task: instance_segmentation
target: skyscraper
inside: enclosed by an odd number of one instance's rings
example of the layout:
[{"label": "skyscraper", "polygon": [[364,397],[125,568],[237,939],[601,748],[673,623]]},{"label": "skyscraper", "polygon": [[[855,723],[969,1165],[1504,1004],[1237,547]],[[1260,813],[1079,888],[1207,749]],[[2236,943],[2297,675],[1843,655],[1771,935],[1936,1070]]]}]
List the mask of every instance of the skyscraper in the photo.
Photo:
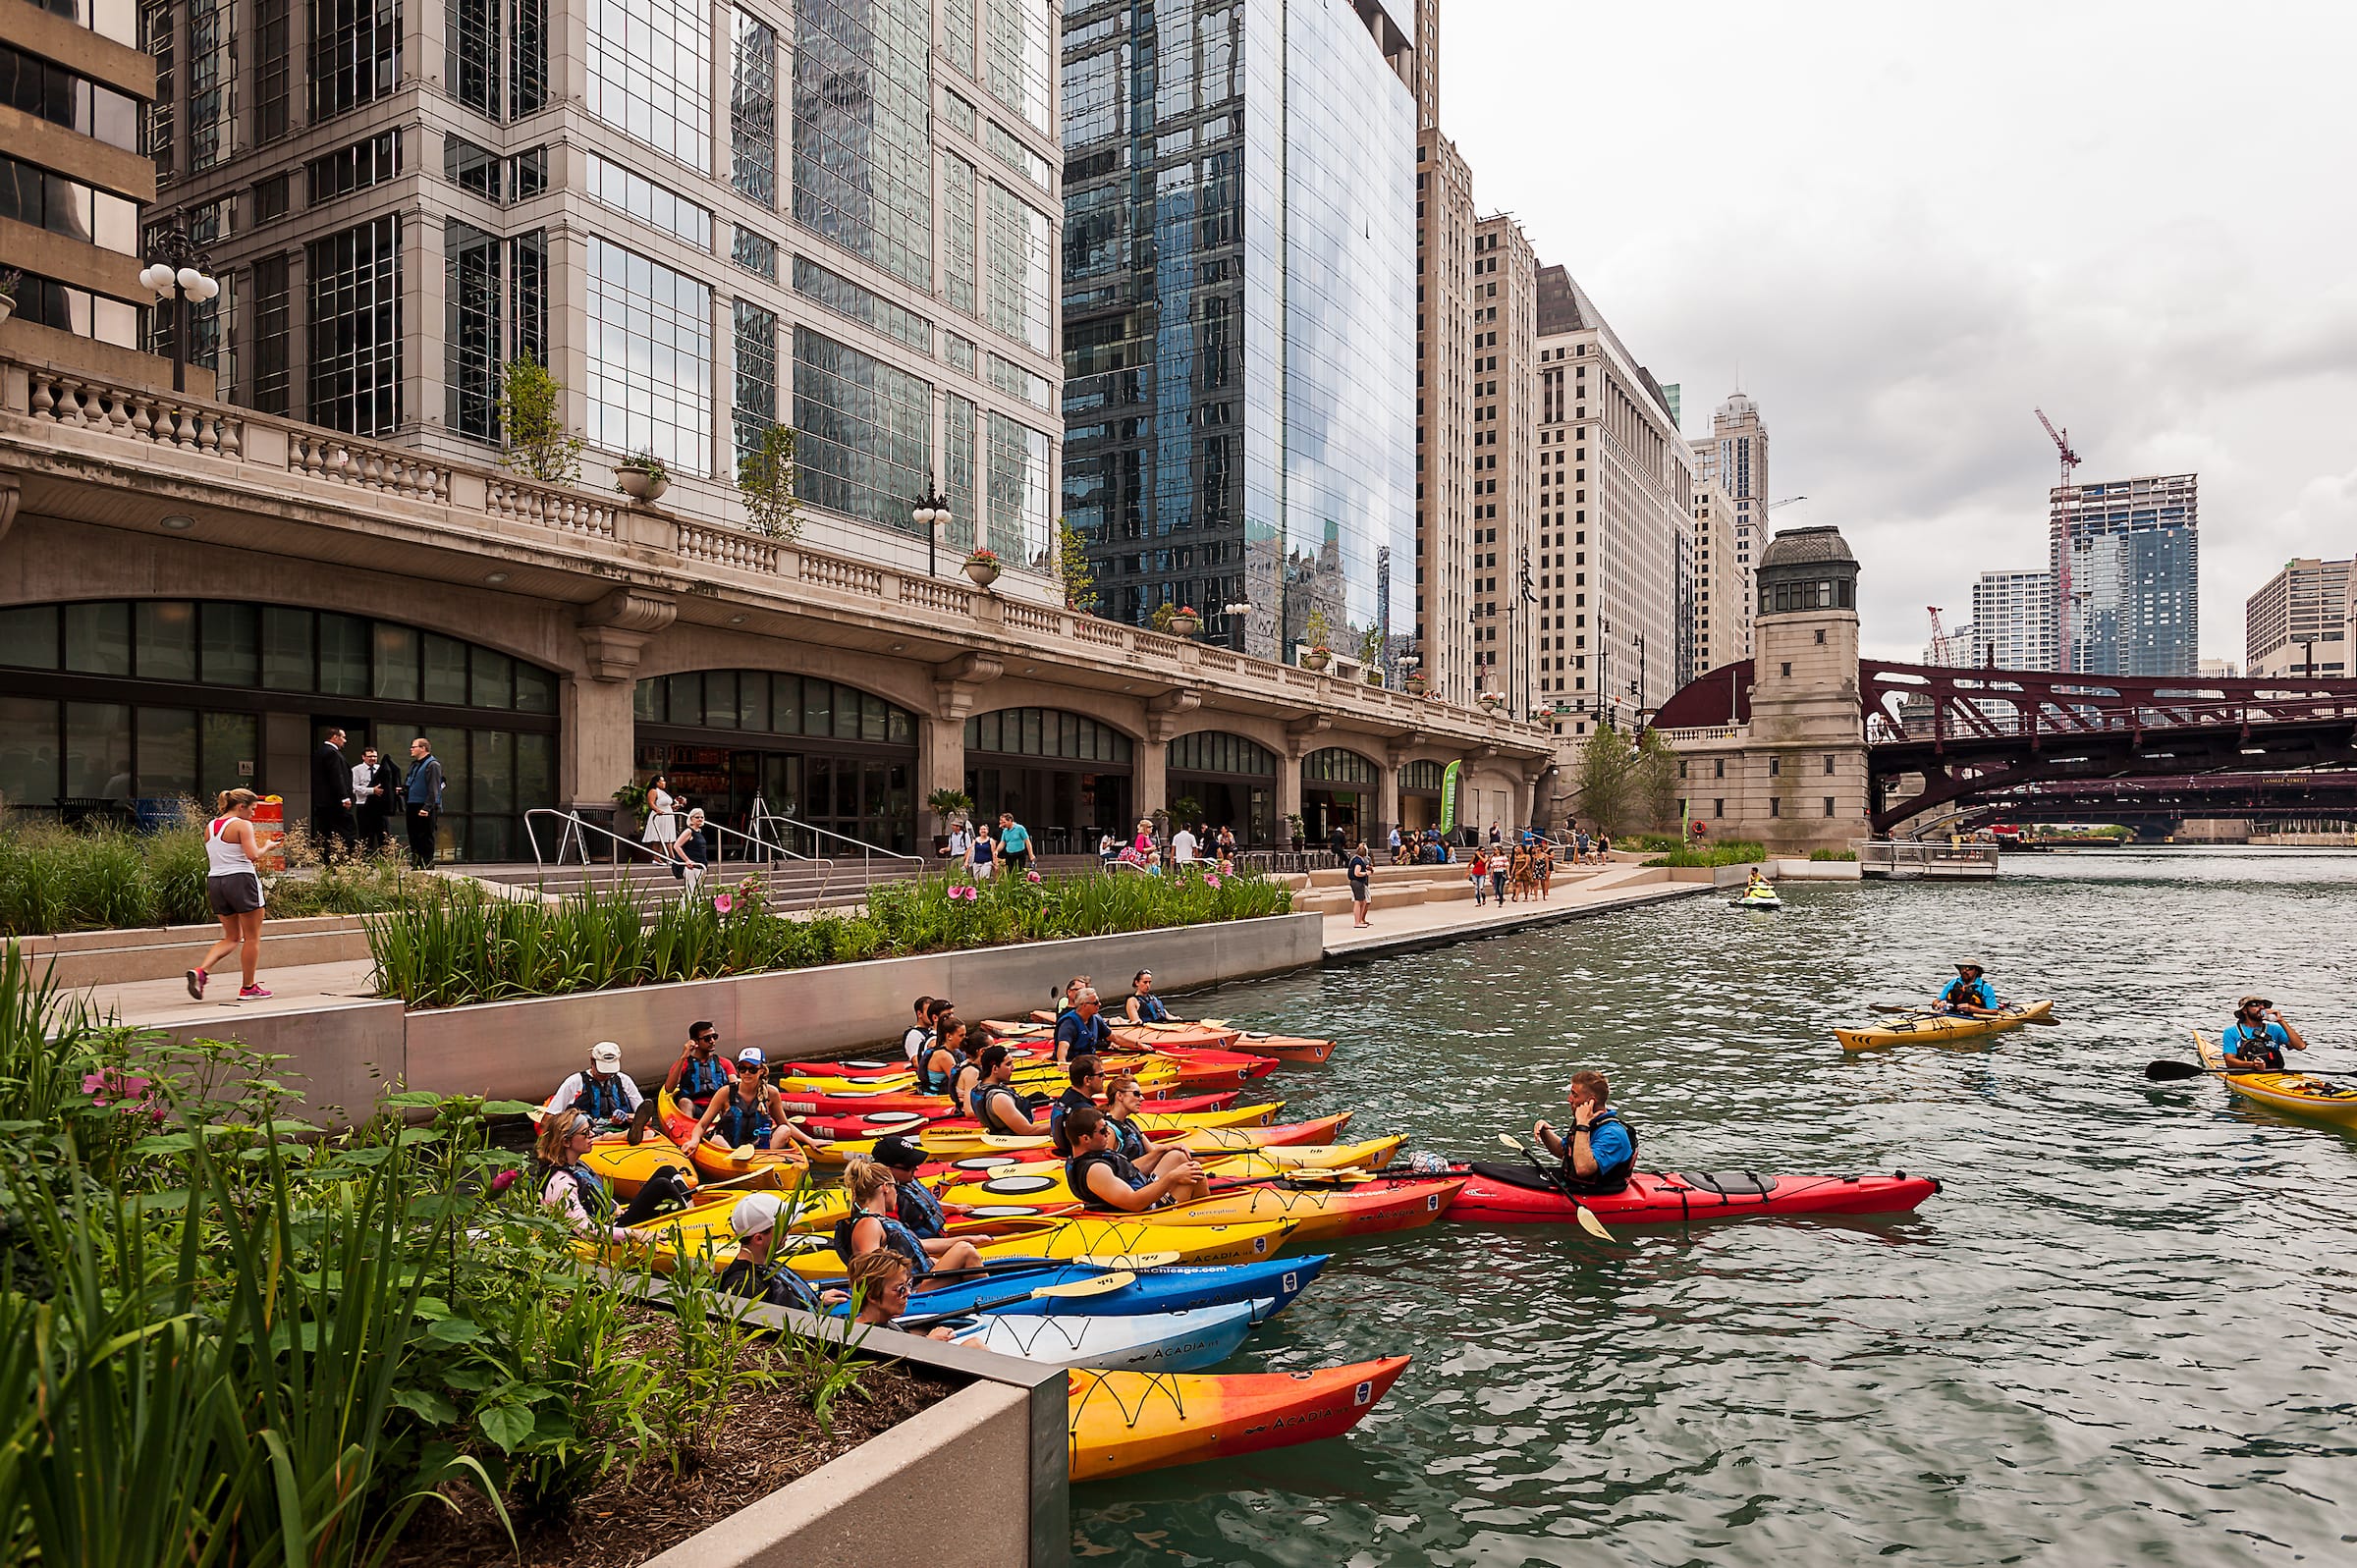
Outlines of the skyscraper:
[{"label": "skyscraper", "polygon": [[[1474,696],[1473,569],[1472,278],[1475,214],[1470,170],[1451,139],[1430,127],[1419,134],[1417,179],[1417,412],[1415,636],[1428,689],[1452,702],[1470,704]],[[1432,0],[1422,0],[1419,25],[1438,34]],[[1430,76],[1430,61],[1419,60],[1419,71]]]},{"label": "skyscraper", "polygon": [[2065,671],[2126,676],[2171,676],[2196,674],[2198,629],[2198,475],[2183,473],[2054,488],[2050,493],[2050,568],[2058,574],[2064,564],[2064,540],[2068,538],[2068,604],[2056,603],[2055,644]]},{"label": "skyscraper", "polygon": [[2338,678],[2350,674],[2352,561],[2297,558],[2288,563],[2246,601],[2246,667],[2252,676],[2301,675]]},{"label": "skyscraper", "polygon": [[1738,566],[1747,572],[1753,569],[1766,539],[1772,499],[1769,490],[1769,436],[1755,402],[1737,389],[1714,412],[1711,436],[1690,443],[1699,468],[1713,475],[1735,509],[1733,520]]},{"label": "skyscraper", "polygon": [[1972,624],[1976,645],[1971,656],[1954,662],[1974,666],[1989,665],[2001,669],[2040,671],[2056,669],[2053,609],[2054,579],[2050,573],[2037,571],[1988,571],[1981,574],[1972,589]]},{"label": "skyscraper", "polygon": [[1468,553],[1474,580],[1470,614],[1479,689],[1501,692],[1511,711],[1527,712],[1537,692],[1533,664],[1540,642],[1532,588],[1545,568],[1536,535],[1535,406],[1536,260],[1526,236],[1512,217],[1484,217],[1476,227],[1468,318],[1471,324],[1471,542]]},{"label": "skyscraper", "polygon": [[1714,477],[1697,471],[1693,481],[1693,569],[1691,658],[1686,679],[1749,656],[1752,611],[1750,570],[1740,563],[1733,527],[1734,507]]},{"label": "skyscraper", "polygon": [[1409,36],[1383,5],[1324,6],[1292,0],[1154,0],[1074,7],[1065,19],[1066,516],[1086,539],[1110,616],[1142,622],[1161,603],[1190,603],[1205,612],[1207,636],[1262,655],[1289,655],[1316,613],[1335,646],[1354,651],[1358,632],[1378,624],[1377,555],[1387,545],[1405,555],[1413,537],[1416,98]]}]

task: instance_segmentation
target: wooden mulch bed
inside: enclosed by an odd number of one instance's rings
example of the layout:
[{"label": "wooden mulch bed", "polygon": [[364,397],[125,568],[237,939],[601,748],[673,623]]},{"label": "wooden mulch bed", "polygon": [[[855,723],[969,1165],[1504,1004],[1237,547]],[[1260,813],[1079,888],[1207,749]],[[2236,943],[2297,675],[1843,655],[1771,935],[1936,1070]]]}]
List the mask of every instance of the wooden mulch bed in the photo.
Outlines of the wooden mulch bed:
[{"label": "wooden mulch bed", "polygon": [[[513,1543],[480,1493],[466,1487],[446,1487],[456,1509],[429,1504],[415,1515],[387,1561],[388,1568],[486,1568],[497,1563],[534,1568],[630,1568],[658,1554],[931,1406],[959,1386],[950,1379],[895,1362],[869,1362],[853,1390],[838,1395],[830,1407],[831,1431],[822,1431],[809,1408],[807,1388],[793,1381],[784,1357],[765,1345],[757,1348],[783,1380],[740,1400],[702,1449],[685,1457],[676,1474],[664,1455],[645,1454],[629,1477],[617,1469],[560,1519],[517,1520]],[[674,1341],[668,1319],[657,1313],[647,1326],[644,1354],[668,1357]]]}]

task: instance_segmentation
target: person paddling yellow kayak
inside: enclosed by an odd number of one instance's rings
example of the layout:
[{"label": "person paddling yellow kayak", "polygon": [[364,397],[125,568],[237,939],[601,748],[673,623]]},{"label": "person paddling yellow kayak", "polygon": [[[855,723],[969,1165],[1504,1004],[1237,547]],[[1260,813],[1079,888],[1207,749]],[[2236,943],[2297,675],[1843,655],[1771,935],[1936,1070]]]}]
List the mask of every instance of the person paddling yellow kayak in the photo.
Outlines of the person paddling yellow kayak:
[{"label": "person paddling yellow kayak", "polygon": [[1941,994],[1936,1008],[1939,1013],[1975,1017],[1993,1017],[2001,1011],[1995,990],[1987,980],[1984,965],[1968,960],[1957,962],[1958,978],[1947,984]]},{"label": "person paddling yellow kayak", "polygon": [[2309,1045],[2295,1028],[2286,1022],[2269,1000],[2254,994],[2242,996],[2236,1006],[2234,1022],[2220,1036],[2220,1048],[2229,1071],[2284,1071],[2283,1049],[2306,1051]]}]

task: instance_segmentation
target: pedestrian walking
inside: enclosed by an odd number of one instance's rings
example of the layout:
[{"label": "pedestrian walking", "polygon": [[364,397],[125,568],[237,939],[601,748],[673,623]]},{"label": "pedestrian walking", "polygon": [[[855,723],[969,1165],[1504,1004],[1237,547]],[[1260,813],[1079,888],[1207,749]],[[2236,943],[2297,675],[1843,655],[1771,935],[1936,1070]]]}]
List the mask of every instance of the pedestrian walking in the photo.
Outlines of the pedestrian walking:
[{"label": "pedestrian walking", "polygon": [[1488,861],[1495,903],[1502,913],[1507,900],[1507,888],[1509,877],[1509,864],[1503,848],[1494,844],[1488,855]]},{"label": "pedestrian walking", "polygon": [[1015,818],[1012,811],[1001,813],[998,837],[999,857],[1004,861],[1011,876],[1029,870],[1032,857],[1029,833]]},{"label": "pedestrian walking", "polygon": [[432,755],[429,741],[421,735],[410,742],[411,765],[403,784],[403,792],[408,840],[416,869],[429,869],[436,859],[438,823],[445,792],[444,773],[439,759]]},{"label": "pedestrian walking", "polygon": [[648,784],[645,803],[646,818],[641,840],[656,858],[668,858],[667,847],[676,840],[681,830],[675,818],[676,803],[665,775],[657,774]]},{"label": "pedestrian walking", "polygon": [[710,858],[710,846],[705,835],[706,817],[701,807],[688,810],[682,831],[669,846],[673,875],[683,884],[682,902],[692,902],[699,892]]},{"label": "pedestrian walking", "polygon": [[1485,905],[1489,873],[1487,857],[1477,848],[1469,869],[1469,880],[1472,885],[1477,908]]},{"label": "pedestrian walking", "polygon": [[372,855],[382,853],[388,841],[389,826],[398,807],[401,780],[399,771],[386,761],[374,746],[364,749],[361,763],[353,770],[352,786],[356,809],[356,824],[362,852]]},{"label": "pedestrian walking", "polygon": [[356,838],[356,821],[354,810],[353,767],[341,749],[348,734],[344,729],[332,726],[325,733],[312,758],[310,823],[317,849],[323,859],[350,852]]},{"label": "pedestrian walking", "polygon": [[990,879],[994,872],[999,850],[992,838],[987,824],[976,824],[963,861],[970,880],[977,883]]},{"label": "pedestrian walking", "polygon": [[239,953],[242,976],[241,1000],[267,999],[273,993],[257,984],[258,945],[264,919],[264,895],[256,863],[263,850],[252,819],[259,797],[253,790],[239,788],[219,793],[216,816],[207,824],[205,841],[208,869],[206,888],[208,906],[221,924],[222,934],[196,966],[186,972],[186,986],[192,1000],[203,1000],[211,965],[234,950]]}]

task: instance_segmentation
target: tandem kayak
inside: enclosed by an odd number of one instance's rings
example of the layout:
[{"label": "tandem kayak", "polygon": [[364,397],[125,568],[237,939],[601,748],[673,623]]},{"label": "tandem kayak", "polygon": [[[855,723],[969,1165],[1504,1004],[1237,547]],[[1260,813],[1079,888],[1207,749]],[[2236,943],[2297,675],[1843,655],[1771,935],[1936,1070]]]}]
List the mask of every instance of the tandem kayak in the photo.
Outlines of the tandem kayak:
[{"label": "tandem kayak", "polygon": [[1257,1303],[1244,1301],[1173,1312],[1103,1316],[1058,1315],[1004,1316],[986,1313],[969,1326],[953,1323],[956,1342],[1053,1366],[1119,1369],[1152,1373],[1183,1373],[1214,1366],[1235,1352],[1258,1318]]},{"label": "tandem kayak", "polygon": [[1842,1048],[1852,1052],[1914,1044],[1947,1047],[1967,1045],[1999,1033],[2016,1029],[2033,1020],[2050,1016],[2054,1004],[2050,999],[2010,1006],[1995,1017],[1977,1017],[1927,1012],[1897,1018],[1889,1023],[1851,1029],[1836,1028],[1833,1031]]},{"label": "tandem kayak", "polygon": [[2294,1071],[2228,1072],[2221,1047],[2198,1031],[2192,1031],[2203,1066],[2220,1073],[2230,1092],[2252,1103],[2295,1116],[2357,1127],[2357,1088]]},{"label": "tandem kayak", "polygon": [[[1137,1271],[1132,1281],[1119,1290],[1080,1299],[1028,1299],[988,1309],[995,1316],[1112,1316],[1165,1313],[1242,1302],[1253,1306],[1252,1323],[1262,1322],[1280,1311],[1318,1275],[1332,1255],[1312,1254],[1301,1257],[1218,1266],[1178,1266]],[[1011,1294],[1089,1279],[1105,1271],[1085,1265],[1049,1265],[1038,1270],[997,1273],[982,1279],[959,1280],[917,1292],[911,1299],[910,1313],[927,1316],[968,1310]],[[849,1302],[834,1308],[835,1316],[849,1316]]]},{"label": "tandem kayak", "polygon": [[[1622,1193],[1579,1198],[1607,1225],[1666,1223],[1770,1217],[1865,1216],[1908,1213],[1942,1189],[1939,1181],[1898,1172],[1886,1176],[1798,1176],[1723,1171],[1637,1173]],[[1531,1166],[1476,1162],[1460,1168],[1467,1179],[1446,1213],[1450,1219],[1491,1223],[1572,1222],[1576,1210],[1547,1176]]]},{"label": "tandem kayak", "polygon": [[1068,1386],[1069,1477],[1074,1483],[1124,1476],[1159,1468],[1255,1452],[1342,1434],[1355,1426],[1395,1383],[1409,1358],[1395,1357],[1314,1371],[1232,1376],[1160,1375],[1124,1372],[1073,1372]]}]

